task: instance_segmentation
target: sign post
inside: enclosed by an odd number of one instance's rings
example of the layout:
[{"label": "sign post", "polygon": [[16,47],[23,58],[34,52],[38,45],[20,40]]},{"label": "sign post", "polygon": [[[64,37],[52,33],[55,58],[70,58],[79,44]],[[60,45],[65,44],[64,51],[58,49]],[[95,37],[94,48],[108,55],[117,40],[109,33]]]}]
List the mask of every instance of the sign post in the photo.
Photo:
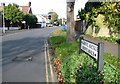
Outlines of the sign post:
[{"label": "sign post", "polygon": [[5,33],[5,24],[4,15],[4,11],[5,3],[2,3],[3,9],[3,33]]},{"label": "sign post", "polygon": [[104,63],[104,43],[100,42],[102,43],[98,43],[98,71],[102,71],[102,70]]},{"label": "sign post", "polygon": [[86,53],[94,59],[97,60],[97,64],[98,72],[101,72],[104,64],[104,43],[101,42],[97,44],[94,43],[84,39],[83,37],[80,37],[80,52],[79,50],[80,54],[82,51]]}]

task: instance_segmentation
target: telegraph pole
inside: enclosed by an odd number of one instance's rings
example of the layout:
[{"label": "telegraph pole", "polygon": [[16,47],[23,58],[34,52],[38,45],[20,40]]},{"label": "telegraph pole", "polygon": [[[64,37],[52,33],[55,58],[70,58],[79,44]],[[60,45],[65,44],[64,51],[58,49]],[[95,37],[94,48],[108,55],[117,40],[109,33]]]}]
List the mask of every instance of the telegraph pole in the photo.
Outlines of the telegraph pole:
[{"label": "telegraph pole", "polygon": [[4,9],[5,3],[2,4],[3,10],[3,33],[5,33],[5,25],[4,14]]},{"label": "telegraph pole", "polygon": [[75,25],[74,20],[74,8],[75,0],[68,0],[66,1],[67,3],[67,40],[66,38],[67,43],[70,43],[75,41],[75,33],[74,29]]}]

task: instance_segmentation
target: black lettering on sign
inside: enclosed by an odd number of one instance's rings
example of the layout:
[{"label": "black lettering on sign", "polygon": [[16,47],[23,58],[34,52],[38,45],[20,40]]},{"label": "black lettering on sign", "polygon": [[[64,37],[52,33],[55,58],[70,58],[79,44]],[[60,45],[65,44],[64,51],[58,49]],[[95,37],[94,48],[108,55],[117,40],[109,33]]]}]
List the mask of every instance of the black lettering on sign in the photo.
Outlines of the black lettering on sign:
[{"label": "black lettering on sign", "polygon": [[85,52],[91,56],[96,59],[98,58],[98,46],[88,41],[82,39],[81,42],[81,49]]}]

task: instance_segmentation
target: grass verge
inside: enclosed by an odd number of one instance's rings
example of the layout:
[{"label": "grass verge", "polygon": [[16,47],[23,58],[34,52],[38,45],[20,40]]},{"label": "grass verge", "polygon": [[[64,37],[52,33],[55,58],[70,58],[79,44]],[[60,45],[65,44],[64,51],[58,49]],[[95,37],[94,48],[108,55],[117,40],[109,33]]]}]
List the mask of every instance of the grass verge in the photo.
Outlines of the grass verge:
[{"label": "grass verge", "polygon": [[[61,30],[60,29],[61,35],[60,36],[56,36],[50,37],[50,39],[49,41],[51,45],[54,50],[55,57],[54,58],[54,64],[56,68],[58,76],[59,81],[69,84],[73,83],[78,84],[100,84],[98,83],[102,84],[104,82],[105,84],[109,83],[110,84],[116,84],[120,82],[120,74],[119,76],[120,71],[118,65],[120,63],[120,59],[119,59],[112,55],[107,53],[104,54],[104,67],[102,72],[100,73],[97,72],[97,68],[96,61],[95,61],[90,57],[84,53],[80,54],[78,54],[79,48],[79,42],[75,42],[73,43],[67,44],[65,38],[66,40],[66,36],[62,34]],[[63,32],[64,34],[64,31]]]}]

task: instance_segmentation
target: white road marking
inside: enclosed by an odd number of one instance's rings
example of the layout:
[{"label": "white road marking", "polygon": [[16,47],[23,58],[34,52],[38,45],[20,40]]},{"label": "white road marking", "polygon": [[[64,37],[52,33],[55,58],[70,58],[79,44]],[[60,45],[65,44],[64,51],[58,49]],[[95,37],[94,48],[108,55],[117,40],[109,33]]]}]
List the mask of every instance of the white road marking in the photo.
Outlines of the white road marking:
[{"label": "white road marking", "polygon": [[46,42],[44,42],[45,46],[45,61],[46,73],[46,80],[47,84],[48,84],[48,71],[47,58],[47,53],[46,49],[47,45],[46,47]]},{"label": "white road marking", "polygon": [[53,71],[50,59],[48,47],[48,42],[47,44],[47,52],[48,58],[50,65],[49,63],[50,67],[51,77],[53,84],[55,82],[54,79]]}]

